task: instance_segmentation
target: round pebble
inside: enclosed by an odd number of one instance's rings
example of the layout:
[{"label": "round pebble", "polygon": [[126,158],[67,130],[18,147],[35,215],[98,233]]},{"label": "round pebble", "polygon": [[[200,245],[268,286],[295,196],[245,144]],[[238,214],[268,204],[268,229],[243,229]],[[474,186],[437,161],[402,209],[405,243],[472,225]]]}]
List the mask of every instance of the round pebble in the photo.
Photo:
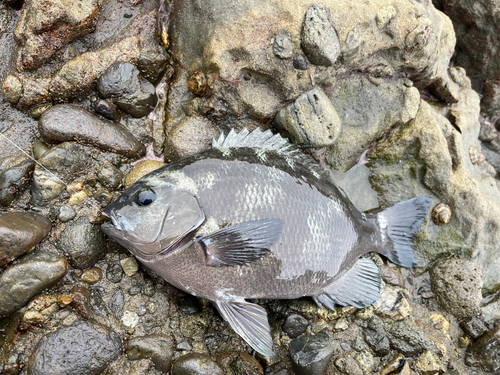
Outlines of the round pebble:
[{"label": "round pebble", "polygon": [[93,267],[88,269],[83,272],[80,278],[80,280],[89,284],[92,285],[96,283],[101,280],[102,276],[102,271],[101,269],[97,267]]},{"label": "round pebble", "polygon": [[217,363],[212,360],[208,355],[200,353],[191,353],[181,357],[175,361],[172,370],[172,375],[224,375],[224,373]]},{"label": "round pebble", "polygon": [[73,205],[77,205],[81,203],[88,198],[88,197],[87,193],[83,190],[74,194],[69,198],[68,203],[68,204]]},{"label": "round pebble", "polygon": [[103,99],[99,99],[94,102],[93,106],[96,113],[108,119],[112,120],[116,118],[117,114],[117,110],[115,105],[111,102]]},{"label": "round pebble", "polygon": [[97,177],[100,183],[107,188],[114,190],[118,188],[122,182],[123,178],[123,173],[117,168],[114,165],[106,163],[98,170]]},{"label": "round pebble", "polygon": [[305,318],[300,315],[294,314],[288,316],[285,321],[283,326],[283,330],[290,338],[294,338],[305,332],[308,326],[309,326],[309,322]]},{"label": "round pebble", "polygon": [[137,313],[130,311],[128,311],[128,310],[124,312],[121,320],[122,322],[126,327],[133,328],[139,323],[139,317]]},{"label": "round pebble", "polygon": [[109,265],[106,271],[106,277],[110,282],[115,283],[119,283],[123,277],[124,273],[122,267],[118,264],[111,264],[113,265]]},{"label": "round pebble", "polygon": [[135,258],[136,257],[128,257],[119,261],[122,267],[125,274],[129,277],[133,275],[138,271],[139,267],[139,266]]},{"label": "round pebble", "polygon": [[61,222],[64,223],[65,223],[75,218],[76,217],[76,213],[74,209],[71,207],[66,205],[61,207],[59,213],[58,217]]}]

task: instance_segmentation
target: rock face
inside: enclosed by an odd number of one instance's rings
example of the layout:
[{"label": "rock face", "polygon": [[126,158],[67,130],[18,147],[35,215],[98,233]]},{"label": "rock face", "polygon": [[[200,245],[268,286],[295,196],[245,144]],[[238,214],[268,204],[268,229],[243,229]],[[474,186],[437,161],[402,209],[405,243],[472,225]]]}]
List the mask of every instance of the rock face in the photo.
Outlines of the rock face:
[{"label": "rock face", "polygon": [[0,275],[0,317],[6,316],[16,311],[28,303],[30,299],[47,288],[56,284],[68,271],[68,264],[65,258],[51,253],[40,251],[35,252],[24,256],[19,263],[9,267]]},{"label": "rock face", "polygon": [[53,107],[44,112],[39,121],[39,131],[45,141],[49,143],[57,143],[75,141],[84,144],[96,146],[106,151],[114,152],[129,157],[137,157],[141,156],[145,153],[146,149],[126,128],[119,124],[111,122],[105,121],[79,107],[69,104],[61,104]]},{"label": "rock face", "polygon": [[0,206],[8,206],[27,186],[35,167],[35,162],[23,155],[19,156],[14,155],[14,156],[6,158],[0,162]]},{"label": "rock face", "polygon": [[27,2],[22,12],[21,17],[17,24],[14,34],[16,40],[20,47],[20,57],[19,66],[26,70],[32,70],[37,68],[52,57],[63,45],[78,37],[86,34],[94,30],[102,0],[95,0],[79,2],[68,2],[61,0],[36,0]]},{"label": "rock face", "polygon": [[52,227],[51,221],[39,214],[26,212],[10,212],[0,216],[0,268],[32,248],[48,235]]},{"label": "rock face", "polygon": [[77,321],[70,326],[61,328],[49,334],[41,339],[31,357],[29,363],[28,374],[33,375],[69,374],[76,375],[98,375],[114,360],[119,356],[121,347],[121,340],[119,335],[104,325],[87,321]]}]

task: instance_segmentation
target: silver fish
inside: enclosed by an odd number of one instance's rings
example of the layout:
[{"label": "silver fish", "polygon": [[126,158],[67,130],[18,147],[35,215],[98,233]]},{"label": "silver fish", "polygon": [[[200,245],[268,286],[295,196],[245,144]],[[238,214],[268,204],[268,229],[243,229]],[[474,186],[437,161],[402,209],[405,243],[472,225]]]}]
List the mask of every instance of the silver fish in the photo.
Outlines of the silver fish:
[{"label": "silver fish", "polygon": [[397,264],[407,267],[417,266],[411,240],[427,215],[432,200],[428,197],[417,197],[371,213],[362,213],[356,209],[342,190],[337,187],[328,174],[320,165],[278,135],[258,130],[251,132],[245,129],[238,134],[233,131],[214,140],[212,149],[183,159],[148,174],[127,190],[102,213],[112,221],[101,226],[105,233],[128,249],[145,265],[181,290],[213,302],[222,316],[251,347],[266,356],[273,356],[272,339],[265,309],[244,299],[290,299],[311,296],[318,305],[333,309],[338,305],[362,308],[371,305],[379,296],[381,284],[379,269],[370,259],[361,256],[372,251],[378,252]]}]

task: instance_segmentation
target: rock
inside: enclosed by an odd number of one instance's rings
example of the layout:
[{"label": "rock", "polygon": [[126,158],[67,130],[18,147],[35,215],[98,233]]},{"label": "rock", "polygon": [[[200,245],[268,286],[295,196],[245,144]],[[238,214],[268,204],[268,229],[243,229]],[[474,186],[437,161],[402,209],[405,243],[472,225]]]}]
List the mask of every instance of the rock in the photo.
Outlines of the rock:
[{"label": "rock", "polygon": [[0,276],[0,317],[6,316],[11,314],[27,304],[30,299],[44,290],[53,286],[68,272],[68,264],[65,258],[54,254],[41,251],[36,251],[21,258],[20,262],[7,268]]},{"label": "rock", "polygon": [[5,79],[2,85],[2,93],[7,101],[14,105],[18,102],[21,97],[23,88],[22,81],[16,76],[11,74]]},{"label": "rock", "polygon": [[418,374],[427,375],[433,375],[438,374],[444,371],[442,367],[440,359],[433,354],[427,350],[419,356],[413,364],[414,369],[416,370]]},{"label": "rock", "polygon": [[223,375],[224,373],[222,370],[208,355],[200,353],[191,353],[181,357],[175,361],[172,370],[172,375]]},{"label": "rock", "polygon": [[293,62],[294,69],[295,68],[301,70],[307,70],[307,58],[304,56],[306,55],[298,54],[295,58]]},{"label": "rock", "polygon": [[363,331],[364,337],[366,342],[375,353],[378,357],[383,357],[390,353],[390,343],[388,338],[380,333],[373,330],[367,329]]},{"label": "rock", "polygon": [[107,246],[106,237],[100,229],[100,226],[90,223],[85,215],[79,218],[79,219],[68,224],[60,236],[60,241],[56,243],[56,247],[64,253],[69,259],[70,264],[74,267],[85,269],[91,267],[105,254]]},{"label": "rock", "polygon": [[44,104],[46,105],[41,105],[32,109],[30,112],[30,114],[33,119],[38,121],[43,113],[48,109],[52,107],[52,104]]},{"label": "rock", "polygon": [[46,111],[42,116],[39,122],[39,132],[47,143],[56,143],[73,141],[98,147],[106,151],[114,152],[131,158],[141,156],[146,152],[145,148],[126,128],[119,124],[106,121],[79,107],[69,104],[62,104],[53,107]]},{"label": "rock", "polygon": [[80,320],[75,322],[70,326],[60,328],[42,338],[37,345],[30,358],[28,366],[28,375],[37,375],[68,374],[77,375],[99,375],[114,360],[118,357],[121,351],[121,339],[119,335],[104,325],[93,322]]},{"label": "rock", "polygon": [[433,292],[437,295],[440,304],[443,309],[449,312],[459,320],[471,317],[475,310],[479,309],[482,298],[482,273],[479,267],[474,263],[467,260],[453,258],[440,261],[430,270],[431,284]]},{"label": "rock", "polygon": [[191,296],[187,296],[178,300],[177,305],[179,309],[183,314],[188,315],[199,313],[202,311],[202,306],[196,297]]},{"label": "rock", "polygon": [[50,148],[45,142],[41,141],[38,141],[34,143],[32,147],[32,151],[33,157],[37,160],[39,160]]},{"label": "rock", "polygon": [[59,213],[59,220],[63,223],[65,223],[69,221],[74,219],[76,217],[76,213],[74,209],[72,207],[65,205],[61,207]]},{"label": "rock", "polygon": [[488,327],[483,316],[478,314],[475,315],[460,322],[460,326],[466,335],[472,339],[472,340],[476,340],[488,332]]},{"label": "rock", "polygon": [[79,315],[86,319],[90,317],[91,308],[90,310],[90,291],[86,286],[76,284],[71,290],[70,293],[72,297],[72,301],[70,305]]},{"label": "rock", "polygon": [[381,290],[379,298],[372,305],[374,310],[377,314],[388,318],[397,321],[404,320],[411,315],[411,307],[408,301],[402,293],[396,288],[392,287],[388,285],[384,285]]},{"label": "rock", "polygon": [[306,92],[298,97],[294,102],[289,104],[279,111],[274,120],[277,129],[287,131],[295,143],[310,145],[314,147],[330,146],[334,144],[340,133],[342,125],[339,117],[329,98],[328,98],[320,87],[316,87],[311,90]]},{"label": "rock", "polygon": [[106,207],[111,203],[113,199],[113,195],[106,190],[104,189],[99,189],[94,193],[92,197],[99,203],[102,208]]},{"label": "rock", "polygon": [[167,373],[169,371],[173,360],[173,344],[171,338],[165,335],[149,335],[147,336],[135,337],[128,340],[126,348],[127,356],[129,360],[135,360],[147,358],[152,360],[155,365],[156,370]]},{"label": "rock", "polygon": [[479,367],[486,371],[494,372],[500,369],[500,326],[497,326],[492,330],[478,340],[474,341],[467,350],[465,360],[465,364],[469,366]]},{"label": "rock", "polygon": [[35,168],[31,190],[32,195],[30,204],[44,206],[54,199],[64,190],[65,182],[74,179],[76,175],[89,166],[89,158],[80,146],[75,143],[63,143],[52,148],[41,157],[38,161],[46,168],[42,168],[38,164]]},{"label": "rock", "polygon": [[239,352],[231,351],[229,352],[225,352],[217,357],[217,362],[221,367],[225,373],[229,373],[245,375],[263,375],[264,373],[262,367],[256,358],[245,352],[241,351]]},{"label": "rock", "polygon": [[118,264],[110,264],[107,269],[106,272],[106,277],[110,282],[115,283],[119,283],[123,277],[124,273],[122,267]]},{"label": "rock", "polygon": [[80,280],[87,283],[91,285],[96,283],[100,280],[102,279],[102,271],[101,269],[97,267],[93,267],[88,269],[83,272],[80,278]]},{"label": "rock", "polygon": [[141,78],[139,70],[133,64],[122,62],[116,62],[107,69],[99,78],[97,85],[97,90],[100,96],[107,99],[109,98],[122,110],[134,117],[143,117],[149,114],[154,108],[157,102],[157,98],[154,86],[149,82]]},{"label": "rock", "polygon": [[308,326],[309,326],[309,322],[305,318],[300,315],[294,314],[290,314],[286,319],[283,325],[283,331],[292,339],[296,337],[305,332]]},{"label": "rock", "polygon": [[18,61],[18,69],[32,70],[37,68],[50,59],[65,44],[78,37],[93,31],[95,27],[101,3],[99,0],[93,0],[83,3],[65,3],[61,0],[52,0],[48,1],[36,0],[27,3],[22,12],[13,35],[20,48],[20,61]]},{"label": "rock", "polygon": [[166,165],[166,163],[154,160],[145,160],[135,164],[131,171],[127,175],[124,182],[125,188],[129,188],[131,186],[136,182],[142,177],[151,172]]},{"label": "rock", "polygon": [[35,162],[29,158],[23,155],[19,156],[15,156],[8,157],[0,161],[0,206],[7,206],[15,200],[19,195],[28,185],[35,167]]},{"label": "rock", "polygon": [[291,57],[293,53],[293,46],[290,34],[286,28],[280,30],[278,34],[276,35],[275,40],[273,44],[273,51],[274,55],[282,59],[286,59]]},{"label": "rock", "polygon": [[52,228],[51,221],[39,214],[28,212],[9,212],[0,216],[0,268],[14,259],[22,255],[31,249],[47,236]]},{"label": "rock", "polygon": [[130,277],[135,274],[138,270],[139,266],[134,256],[131,257],[128,257],[121,260],[120,261],[120,265],[121,265],[126,276]]},{"label": "rock", "polygon": [[96,113],[108,119],[112,120],[116,118],[117,114],[117,110],[115,105],[110,101],[102,99],[101,99],[94,101],[93,107]]},{"label": "rock", "polygon": [[190,155],[204,151],[210,148],[213,138],[217,137],[219,132],[216,129],[211,122],[199,116],[189,116],[180,121],[168,134],[168,135],[165,147],[165,156],[166,160],[174,161]]},{"label": "rock", "polygon": [[139,316],[136,312],[125,310],[122,316],[121,321],[125,327],[132,328],[136,327],[139,322]]},{"label": "rock", "polygon": [[295,339],[290,343],[289,350],[292,360],[292,366],[296,375],[323,375],[333,354],[333,347],[330,341],[329,335],[325,332],[320,333],[320,334],[313,336],[308,335],[299,337]]},{"label": "rock", "polygon": [[70,205],[78,205],[84,201],[88,198],[87,192],[82,190],[75,193],[69,198],[68,203]]},{"label": "rock", "polygon": [[329,19],[329,15],[327,11],[315,5],[311,5],[308,9],[304,17],[304,21],[301,36],[301,44],[304,51],[308,58],[313,64],[326,66],[330,66],[335,63],[340,54],[340,45],[337,33],[334,28]]},{"label": "rock", "polygon": [[143,77],[145,78],[154,85],[158,82],[165,70],[167,66],[167,61],[168,59],[164,49],[159,46],[160,45],[155,44],[155,48],[146,50],[142,52],[137,61],[137,68]]},{"label": "rock", "polygon": [[99,181],[103,186],[112,190],[116,190],[122,182],[123,178],[123,173],[117,168],[111,164],[105,163],[100,168],[97,173],[97,177]]}]

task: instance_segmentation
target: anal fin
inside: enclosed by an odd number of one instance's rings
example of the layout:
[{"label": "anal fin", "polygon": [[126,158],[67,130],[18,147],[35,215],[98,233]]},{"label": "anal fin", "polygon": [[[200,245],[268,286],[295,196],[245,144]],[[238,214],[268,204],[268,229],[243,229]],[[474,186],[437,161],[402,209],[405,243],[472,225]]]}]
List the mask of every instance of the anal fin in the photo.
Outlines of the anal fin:
[{"label": "anal fin", "polygon": [[274,356],[270,327],[268,322],[266,310],[262,307],[258,305],[246,302],[230,301],[214,301],[217,308],[222,316],[231,326],[235,332],[239,335],[256,351],[266,356]]},{"label": "anal fin", "polygon": [[321,306],[322,305],[334,311],[335,304],[346,306],[354,306],[358,308],[363,308],[371,305],[377,300],[380,294],[381,283],[379,267],[371,260],[366,258],[361,258],[355,263],[353,267],[349,270],[340,278],[324,288],[322,293],[313,297],[316,303]]}]

